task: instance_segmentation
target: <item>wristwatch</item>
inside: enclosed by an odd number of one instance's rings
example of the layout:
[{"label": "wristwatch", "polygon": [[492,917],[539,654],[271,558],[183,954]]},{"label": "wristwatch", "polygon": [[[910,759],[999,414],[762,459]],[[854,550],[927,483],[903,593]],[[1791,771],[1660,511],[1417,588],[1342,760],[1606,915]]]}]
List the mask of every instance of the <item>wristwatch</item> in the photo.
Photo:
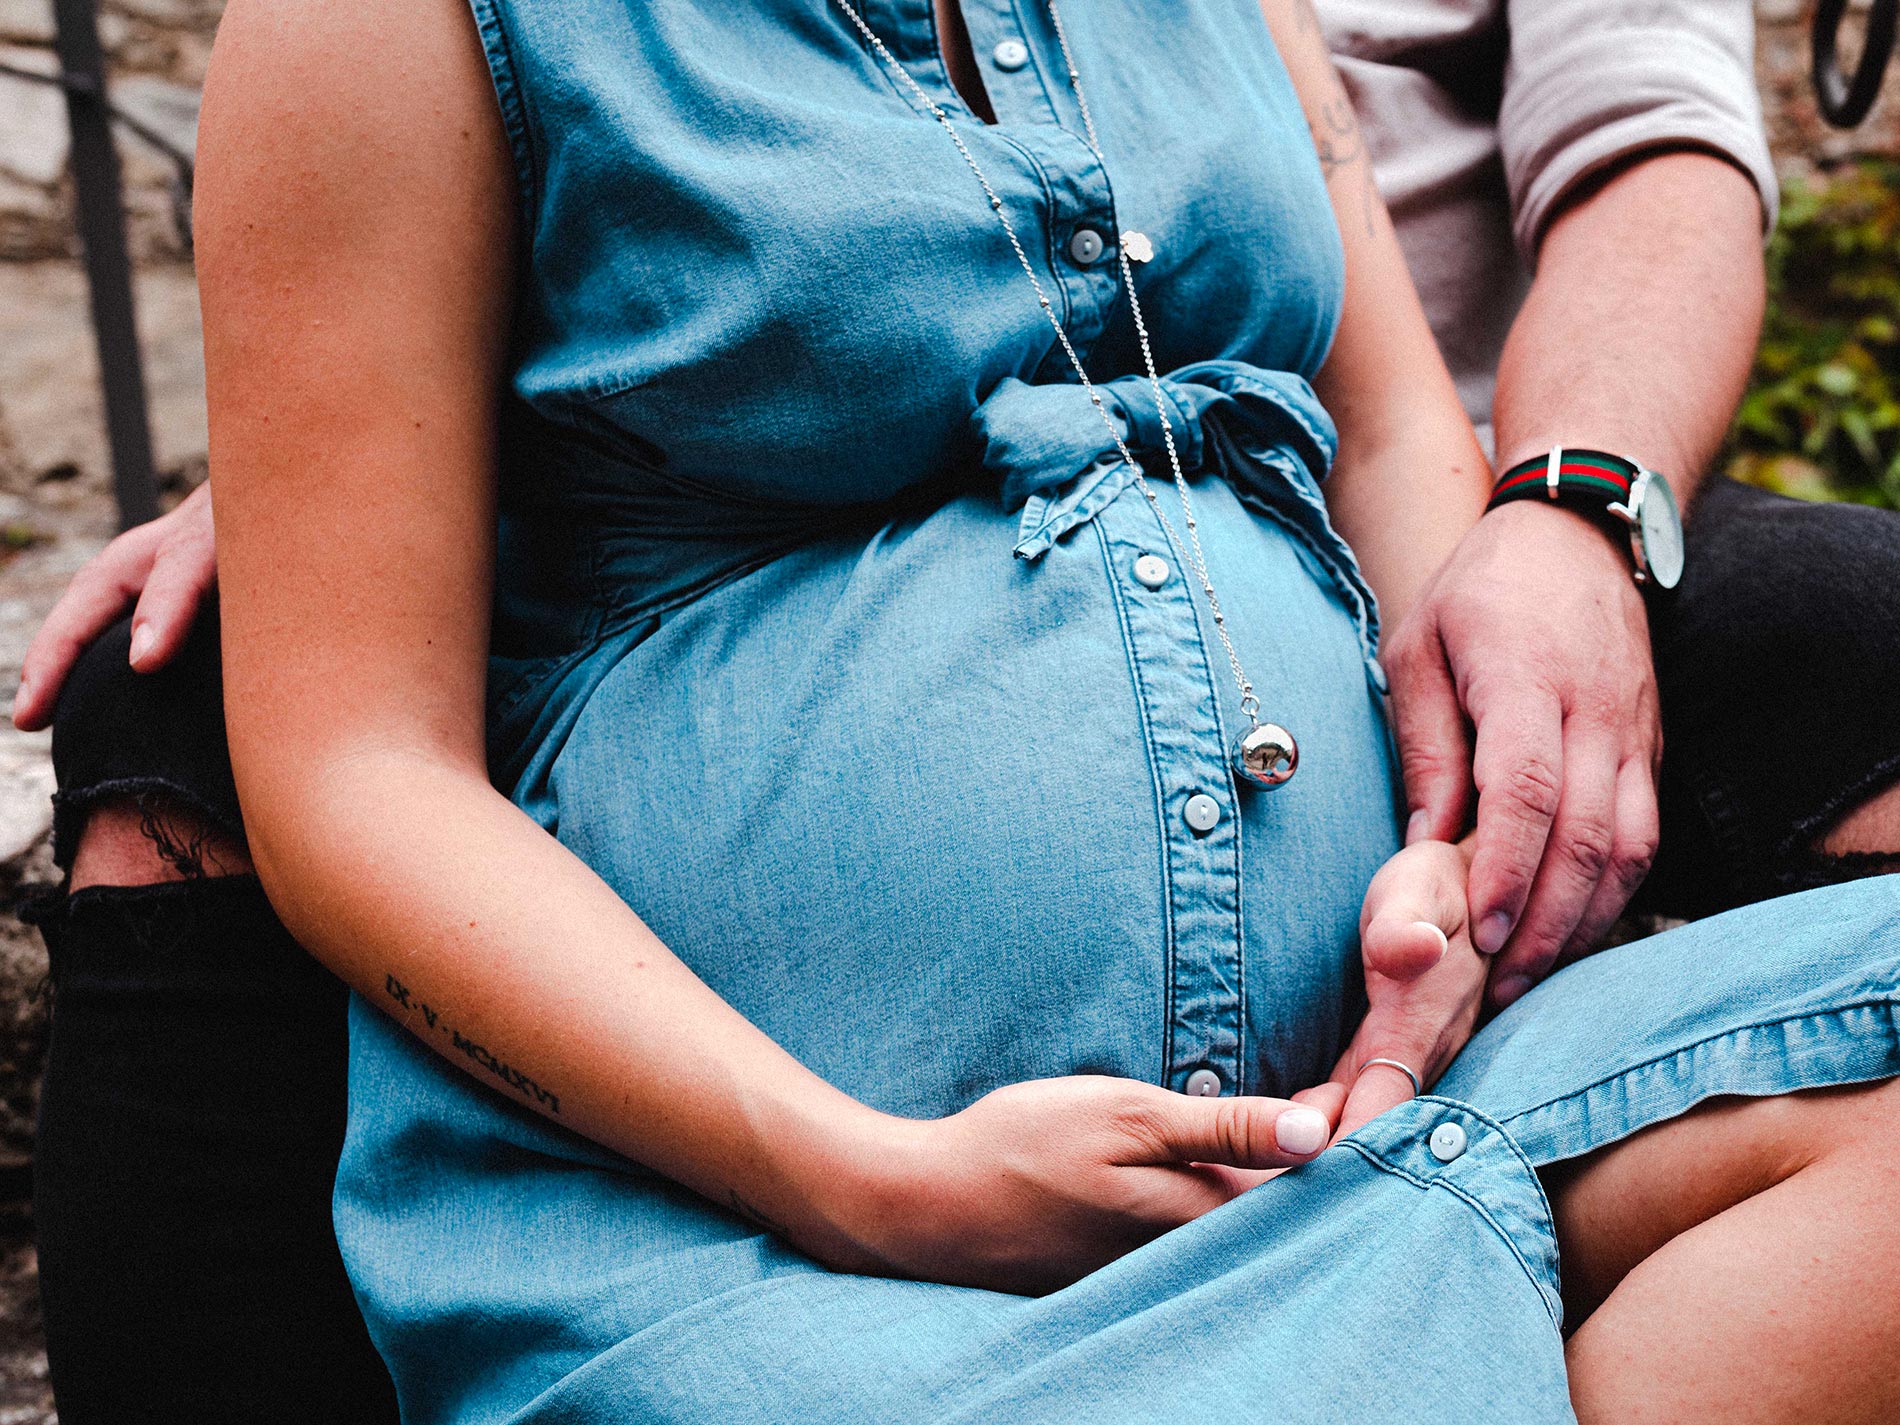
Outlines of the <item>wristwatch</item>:
[{"label": "wristwatch", "polygon": [[1684,568],[1684,540],[1679,510],[1666,478],[1623,457],[1595,450],[1558,447],[1506,470],[1495,486],[1486,511],[1520,499],[1545,499],[1582,513],[1619,537],[1627,537],[1636,583],[1664,590],[1675,588]]}]

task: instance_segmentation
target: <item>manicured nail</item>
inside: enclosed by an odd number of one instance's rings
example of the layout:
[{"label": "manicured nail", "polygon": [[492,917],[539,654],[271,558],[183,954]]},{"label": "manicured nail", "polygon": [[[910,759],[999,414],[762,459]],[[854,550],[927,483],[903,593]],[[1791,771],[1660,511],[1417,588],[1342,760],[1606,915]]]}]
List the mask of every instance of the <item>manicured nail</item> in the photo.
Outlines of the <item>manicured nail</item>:
[{"label": "manicured nail", "polygon": [[29,694],[29,682],[23,677],[17,688],[11,705],[10,716],[17,716],[22,705],[27,701]]},{"label": "manicured nail", "polygon": [[1421,809],[1412,813],[1407,824],[1406,842],[1408,846],[1426,837],[1429,819],[1427,812]]},{"label": "manicured nail", "polygon": [[1416,922],[1431,931],[1437,939],[1440,945],[1440,958],[1449,953],[1450,946],[1448,937],[1441,927],[1432,922],[1423,920]]},{"label": "manicured nail", "polygon": [[1330,1124],[1323,1114],[1311,1108],[1295,1107],[1282,1112],[1275,1123],[1275,1136],[1277,1144],[1284,1152],[1302,1156],[1316,1152],[1324,1146],[1331,1132]]},{"label": "manicured nail", "polygon": [[1506,912],[1498,911],[1488,914],[1480,923],[1473,941],[1479,952],[1488,955],[1494,955],[1503,948],[1512,931],[1512,919]]},{"label": "manicured nail", "polygon": [[134,630],[131,640],[129,652],[129,661],[136,666],[150,650],[155,640],[155,634],[149,626],[142,626]]},{"label": "manicured nail", "polygon": [[1506,1006],[1523,996],[1534,985],[1530,976],[1513,976],[1500,981],[1494,991],[1494,997],[1500,1006]]}]

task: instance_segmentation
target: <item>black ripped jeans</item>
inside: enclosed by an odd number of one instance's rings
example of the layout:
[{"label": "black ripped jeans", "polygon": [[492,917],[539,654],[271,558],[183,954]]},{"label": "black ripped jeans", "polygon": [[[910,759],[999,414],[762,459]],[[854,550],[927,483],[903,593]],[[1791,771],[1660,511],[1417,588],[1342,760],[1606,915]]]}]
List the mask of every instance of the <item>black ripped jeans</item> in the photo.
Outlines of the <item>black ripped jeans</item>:
[{"label": "black ripped jeans", "polygon": [[[380,1422],[395,1419],[389,1384],[354,1307],[331,1234],[328,1197],[343,1130],[346,993],[289,939],[250,876],[52,896],[36,911],[53,955],[54,1021],[36,1160],[36,1205],[51,1368],[63,1425],[143,1420]],[[1648,911],[1693,917],[1756,899],[1900,866],[1900,857],[1827,858],[1811,845],[1841,813],[1900,778],[1900,516],[1860,508],[1800,505],[1718,479],[1695,510],[1685,586],[1652,610],[1665,728],[1662,851],[1639,902]],[[152,676],[130,673],[123,624],[88,652],[63,693],[56,723],[57,857],[67,867],[89,811],[109,801],[143,807],[157,851],[190,874],[198,856],[171,811],[240,839],[243,832],[224,748],[215,613],[207,614],[175,666]]]},{"label": "black ripped jeans", "polygon": [[157,852],[188,878],[167,883],[50,896],[28,910],[48,943],[55,995],[35,1160],[35,1216],[49,1362],[61,1425],[187,1420],[207,1425],[380,1425],[397,1420],[394,1391],[355,1305],[330,1225],[330,1198],[344,1131],[347,991],[285,932],[253,876],[206,876],[198,832],[210,828],[242,842],[243,832],[224,743],[216,609],[202,617],[181,657],[158,674],[136,675],[128,667],[129,623],[118,624],[87,651],[62,692],[55,729],[55,859],[68,870],[90,811],[107,803],[137,807]]}]

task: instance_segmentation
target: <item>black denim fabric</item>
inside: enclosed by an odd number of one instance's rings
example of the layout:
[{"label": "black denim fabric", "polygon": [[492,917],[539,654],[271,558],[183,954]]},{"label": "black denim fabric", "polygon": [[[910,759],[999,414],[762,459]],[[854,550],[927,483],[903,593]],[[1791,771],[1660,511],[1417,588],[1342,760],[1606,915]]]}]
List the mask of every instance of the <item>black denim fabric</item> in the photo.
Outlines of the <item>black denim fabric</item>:
[{"label": "black denim fabric", "polygon": [[[42,1107],[36,1196],[50,1361],[64,1425],[156,1419],[380,1422],[396,1419],[387,1381],[353,1305],[330,1232],[329,1193],[344,1125],[345,992],[290,941],[248,875],[125,890],[92,888],[41,910],[53,958],[54,1028]],[[1900,515],[1858,508],[1802,505],[1718,479],[1696,506],[1684,586],[1651,604],[1664,714],[1663,849],[1640,901],[1645,910],[1690,917],[1816,884],[1900,867],[1900,857],[1828,858],[1809,848],[1840,812],[1900,777]],[[54,740],[59,790],[56,853],[68,866],[87,810],[120,797],[145,808],[163,854],[189,868],[194,855],[164,811],[188,809],[211,827],[242,836],[224,743],[214,610],[169,672],[136,676],[125,663],[130,632],[121,624],[86,654],[62,697]]]},{"label": "black denim fabric", "polygon": [[[243,874],[49,896],[29,911],[48,943],[54,999],[35,1160],[35,1217],[50,1372],[62,1425],[192,1420],[210,1425],[378,1425],[398,1419],[393,1389],[356,1308],[331,1227],[330,1200],[345,1123],[347,991],[284,931],[254,876]],[[118,625],[86,654],[62,693],[55,733],[57,858],[68,868],[88,809],[120,798],[142,808],[164,854],[184,871],[199,870],[197,852],[171,813],[185,810],[213,829],[243,835],[224,743],[215,609],[170,669],[147,677],[128,669],[129,628]]]},{"label": "black denim fabric", "polygon": [[1652,639],[1663,705],[1662,847],[1638,907],[1687,919],[1827,883],[1900,869],[1900,856],[1824,856],[1811,848],[1844,812],[1900,779],[1900,514],[1866,507],[1802,503],[1720,478],[1710,481],[1691,513],[1684,580],[1676,592],[1651,600]]}]

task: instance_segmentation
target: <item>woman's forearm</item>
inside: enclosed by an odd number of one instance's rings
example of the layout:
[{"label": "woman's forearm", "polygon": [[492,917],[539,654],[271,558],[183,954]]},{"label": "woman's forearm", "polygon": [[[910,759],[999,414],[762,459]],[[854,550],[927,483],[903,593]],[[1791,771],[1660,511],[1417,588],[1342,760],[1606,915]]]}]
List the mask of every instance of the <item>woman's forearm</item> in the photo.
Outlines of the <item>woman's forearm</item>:
[{"label": "woman's forearm", "polygon": [[1340,431],[1340,449],[1327,490],[1328,512],[1357,555],[1382,608],[1386,627],[1398,626],[1428,580],[1481,515],[1491,473],[1427,323],[1386,209],[1374,184],[1370,160],[1348,97],[1332,65],[1310,0],[1261,0],[1262,8],[1304,108],[1340,232],[1345,266],[1344,300],[1333,348],[1314,383]]},{"label": "woman's forearm", "polygon": [[1383,627],[1396,629],[1413,606],[1423,588],[1482,514],[1490,472],[1461,409],[1422,402],[1405,428],[1386,431],[1342,422],[1341,446],[1327,490],[1328,508],[1334,523],[1353,548],[1379,601]]},{"label": "woman's forearm", "polygon": [[360,993],[450,1063],[511,1100],[805,1243],[824,1244],[833,1204],[814,1204],[811,1185],[838,1181],[846,1144],[903,1132],[903,1121],[875,1113],[822,1081],[741,1016],[676,958],[602,880],[468,768],[408,751],[378,751],[349,757],[317,755],[291,774],[253,785],[249,803],[253,856],[273,903],[300,942]]}]

